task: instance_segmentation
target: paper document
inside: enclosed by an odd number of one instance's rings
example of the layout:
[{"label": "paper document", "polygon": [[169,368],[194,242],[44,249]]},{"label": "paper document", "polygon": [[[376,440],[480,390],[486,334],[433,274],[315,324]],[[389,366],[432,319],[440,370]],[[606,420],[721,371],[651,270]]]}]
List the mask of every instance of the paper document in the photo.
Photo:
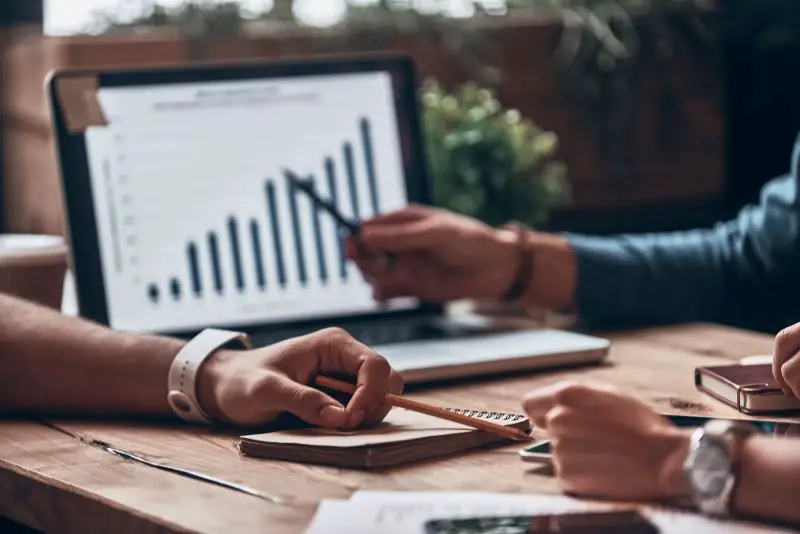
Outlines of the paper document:
[{"label": "paper document", "polygon": [[[424,534],[424,525],[427,520],[463,517],[478,517],[577,512],[610,509],[614,505],[593,503],[556,495],[483,493],[479,492],[356,492],[350,500],[328,500],[322,502],[313,521],[305,531],[309,534]],[[753,524],[713,520],[696,514],[670,511],[653,508],[642,508],[642,512],[660,528],[661,534],[682,534],[691,533],[716,534],[787,534],[792,531]]]}]

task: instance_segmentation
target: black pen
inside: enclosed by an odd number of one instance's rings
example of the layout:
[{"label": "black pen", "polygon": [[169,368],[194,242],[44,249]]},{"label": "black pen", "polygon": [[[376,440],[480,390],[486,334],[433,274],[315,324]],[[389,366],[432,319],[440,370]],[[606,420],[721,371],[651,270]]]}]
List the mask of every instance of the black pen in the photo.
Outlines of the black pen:
[{"label": "black pen", "polygon": [[[283,169],[284,174],[293,186],[298,188],[308,196],[316,206],[323,209],[328,213],[341,225],[348,229],[351,234],[358,238],[360,231],[360,225],[345,217],[332,202],[321,198],[317,193],[311,181],[302,179],[295,173],[288,169]],[[380,251],[376,251],[385,258],[389,266],[393,266],[396,258],[393,254]],[[357,240],[360,246],[360,241]]]},{"label": "black pen", "polygon": [[308,180],[303,180],[290,170],[284,168],[284,173],[288,180],[296,187],[308,195],[315,204],[330,214],[338,223],[346,228],[354,235],[358,235],[361,227],[356,223],[344,217],[333,203],[327,200],[322,199],[316,192],[312,184]]}]

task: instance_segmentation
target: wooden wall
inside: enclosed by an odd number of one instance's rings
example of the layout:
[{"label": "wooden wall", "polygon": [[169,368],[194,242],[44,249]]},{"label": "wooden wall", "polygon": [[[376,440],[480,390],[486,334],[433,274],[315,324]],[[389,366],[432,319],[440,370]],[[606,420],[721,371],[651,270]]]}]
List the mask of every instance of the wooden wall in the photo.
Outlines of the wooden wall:
[{"label": "wooden wall", "polygon": [[4,230],[7,210],[8,206],[16,202],[13,194],[7,194],[6,186],[15,174],[6,166],[15,160],[10,148],[6,147],[6,142],[11,140],[16,132],[11,123],[9,111],[14,104],[9,87],[15,74],[11,64],[6,60],[15,44],[25,41],[32,36],[37,42],[41,40],[43,21],[43,0],[7,0],[0,3],[0,231]]},{"label": "wooden wall", "polygon": [[[695,57],[678,52],[669,63],[641,67],[632,101],[634,122],[623,144],[632,170],[626,175],[615,173],[607,151],[599,141],[603,138],[587,124],[585,117],[568,98],[549,58],[560,34],[556,25],[531,23],[488,27],[484,30],[490,41],[501,43],[493,57],[505,75],[498,92],[503,103],[516,107],[544,128],[555,131],[561,139],[560,157],[567,163],[574,190],[574,206],[569,213],[616,210],[669,203],[692,202],[718,197],[722,192],[724,139],[721,111],[721,76]],[[46,71],[58,67],[94,67],[181,63],[200,54],[214,59],[265,58],[376,47],[407,51],[416,58],[421,76],[432,76],[451,86],[470,78],[473,72],[430,38],[416,34],[382,35],[379,43],[354,34],[350,39],[311,37],[306,34],[283,37],[222,40],[207,43],[201,48],[177,36],[148,37],[58,38],[16,42],[5,60],[10,79],[2,105],[2,117],[7,129],[7,225],[15,231],[64,232],[63,216],[48,117],[41,88]],[[676,105],[672,113],[662,113],[663,97],[661,87],[666,79],[672,87]],[[666,144],[661,135],[667,126],[676,133]]]}]

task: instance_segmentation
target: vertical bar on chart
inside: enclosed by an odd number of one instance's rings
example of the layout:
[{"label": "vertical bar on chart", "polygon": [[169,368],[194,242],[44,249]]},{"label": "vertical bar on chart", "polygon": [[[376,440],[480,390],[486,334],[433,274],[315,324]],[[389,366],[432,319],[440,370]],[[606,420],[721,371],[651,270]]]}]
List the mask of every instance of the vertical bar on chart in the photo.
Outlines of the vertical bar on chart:
[{"label": "vertical bar on chart", "polygon": [[[328,157],[325,160],[325,168],[327,177],[330,199],[335,207],[339,207],[338,195],[334,162],[332,158]],[[340,276],[342,280],[347,280],[347,268],[345,251],[344,246],[344,238],[342,234],[342,229],[336,220],[334,220],[334,226],[336,242],[339,249],[339,253],[340,259],[339,263],[340,267]]]},{"label": "vertical bar on chart", "polygon": [[180,300],[182,292],[181,288],[181,284],[177,278],[173,277],[170,281],[170,292],[174,300],[176,301]]},{"label": "vertical bar on chart", "polygon": [[250,224],[251,243],[253,251],[253,255],[255,263],[255,270],[257,278],[257,284],[262,291],[266,286],[266,280],[264,268],[263,257],[261,249],[261,241],[258,223],[256,219],[251,219]]},{"label": "vertical bar on chart", "polygon": [[218,294],[223,293],[223,284],[221,266],[220,262],[218,240],[215,232],[209,232],[207,237],[208,243],[215,289]]},{"label": "vertical bar on chart", "polygon": [[352,145],[348,142],[345,142],[343,146],[343,153],[349,185],[350,197],[354,217],[357,221],[361,219],[358,201],[358,194],[353,157]]},{"label": "vertical bar on chart", "polygon": [[307,272],[305,264],[305,259],[302,235],[301,231],[300,224],[297,200],[297,191],[294,185],[290,184],[287,188],[290,206],[290,212],[294,237],[295,252],[298,266],[299,282],[304,285],[307,283]]},{"label": "vertical bar on chart", "polygon": [[148,297],[153,304],[157,304],[159,300],[160,294],[159,288],[155,283],[151,283],[148,287]]},{"label": "vertical bar on chart", "polygon": [[270,220],[272,232],[276,265],[278,280],[281,287],[285,287],[287,282],[283,252],[280,223],[279,223],[275,188],[274,184],[271,180],[267,180],[266,187],[268,215]]},{"label": "vertical bar on chart", "polygon": [[364,151],[365,165],[367,173],[373,212],[374,216],[380,214],[378,187],[375,171],[372,140],[370,124],[367,118],[360,118],[360,127],[363,147]]},{"label": "vertical bar on chart", "polygon": [[234,268],[235,279],[237,288],[240,292],[244,292],[244,278],[242,264],[241,252],[239,242],[238,223],[234,216],[229,216],[227,223],[229,237]]},{"label": "vertical bar on chart", "polygon": [[187,247],[187,251],[192,289],[196,297],[202,296],[202,282],[200,273],[198,253],[196,244],[194,242],[190,242]]},{"label": "vertical bar on chart", "polygon": [[[320,209],[309,199],[312,216],[313,226],[317,255],[319,274],[321,280],[323,284],[327,283],[328,275],[326,261],[324,251],[324,246],[321,226],[320,213]],[[310,175],[308,179],[312,189],[315,189],[315,179],[313,175]]]}]

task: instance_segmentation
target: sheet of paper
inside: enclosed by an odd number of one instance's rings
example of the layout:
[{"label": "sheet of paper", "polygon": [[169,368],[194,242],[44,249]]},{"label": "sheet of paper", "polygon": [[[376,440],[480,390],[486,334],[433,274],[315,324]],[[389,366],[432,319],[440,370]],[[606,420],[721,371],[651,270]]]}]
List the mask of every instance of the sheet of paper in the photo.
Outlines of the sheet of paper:
[{"label": "sheet of paper", "polygon": [[560,508],[564,504],[553,502],[549,496],[540,501],[536,498],[514,499],[503,501],[466,503],[455,500],[403,499],[384,502],[377,499],[371,499],[343,501],[322,501],[316,515],[305,534],[424,534],[424,522],[433,519],[478,516],[520,515],[556,511],[576,511],[570,507]]},{"label": "sheet of paper", "polygon": [[[445,420],[399,408],[393,408],[384,421],[375,428],[348,432],[328,429],[314,428],[282,431],[243,436],[243,439],[265,443],[348,448],[409,441],[439,436],[474,432],[474,429],[461,424]],[[523,416],[510,415],[508,420],[491,420],[498,423],[509,426],[524,420]]]},{"label": "sheet of paper", "polygon": [[[474,492],[356,492],[349,501],[324,501],[306,534],[371,534],[378,532],[385,534],[424,534],[424,523],[431,519],[465,517],[574,512],[609,509],[612,505],[588,502],[557,495],[505,494]],[[682,534],[700,532],[704,534],[787,534],[792,531],[752,524],[712,520],[699,515],[654,508],[641,509],[660,529],[662,534]]]}]

